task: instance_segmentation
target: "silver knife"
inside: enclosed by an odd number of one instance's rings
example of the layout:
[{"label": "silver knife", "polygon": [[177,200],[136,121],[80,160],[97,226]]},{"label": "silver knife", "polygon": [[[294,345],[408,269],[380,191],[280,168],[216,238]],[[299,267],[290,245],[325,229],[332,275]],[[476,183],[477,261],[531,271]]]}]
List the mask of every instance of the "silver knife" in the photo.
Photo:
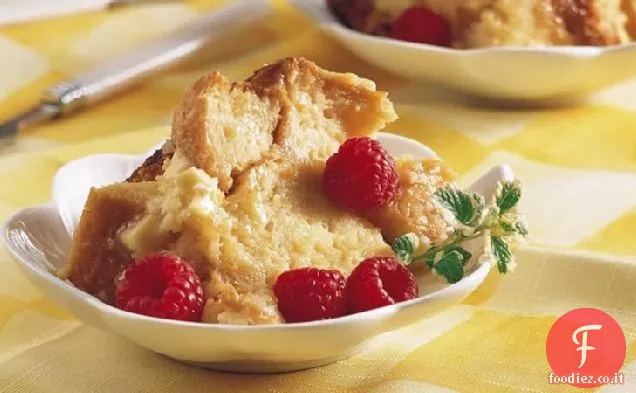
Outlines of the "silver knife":
[{"label": "silver knife", "polygon": [[0,138],[12,137],[21,129],[40,122],[65,115],[77,109],[94,103],[130,85],[186,58],[211,41],[238,28],[254,23],[268,16],[272,11],[268,0],[235,0],[229,5],[201,16],[179,29],[106,62],[73,79],[61,82],[47,89],[38,105],[0,125]]}]

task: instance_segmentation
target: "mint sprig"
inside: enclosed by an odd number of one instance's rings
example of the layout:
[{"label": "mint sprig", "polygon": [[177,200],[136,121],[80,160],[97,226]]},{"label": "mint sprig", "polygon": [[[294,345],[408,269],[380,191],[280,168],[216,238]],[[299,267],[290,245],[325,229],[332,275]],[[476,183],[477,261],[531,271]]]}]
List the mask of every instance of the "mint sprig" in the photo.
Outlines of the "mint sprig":
[{"label": "mint sprig", "polygon": [[521,183],[516,182],[500,182],[490,205],[486,206],[484,197],[478,194],[466,192],[450,186],[439,189],[434,196],[441,206],[451,213],[452,219],[457,221],[455,229],[444,242],[431,245],[422,255],[413,255],[417,247],[415,234],[407,234],[394,239],[392,247],[397,257],[405,263],[424,262],[439,276],[451,284],[459,281],[464,277],[466,264],[473,255],[461,245],[466,241],[482,237],[485,241],[483,258],[490,260],[502,274],[507,273],[514,268],[515,263],[511,248],[516,241],[528,235],[528,231],[522,217],[516,211],[521,195]]}]

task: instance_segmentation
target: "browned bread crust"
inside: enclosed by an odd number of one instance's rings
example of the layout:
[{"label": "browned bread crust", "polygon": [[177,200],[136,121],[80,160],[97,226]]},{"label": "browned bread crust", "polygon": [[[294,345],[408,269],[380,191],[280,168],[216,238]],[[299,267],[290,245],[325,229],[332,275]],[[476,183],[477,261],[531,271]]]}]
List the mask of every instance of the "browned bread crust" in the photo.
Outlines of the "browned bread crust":
[{"label": "browned bread crust", "polygon": [[168,160],[172,157],[173,153],[164,153],[163,149],[157,149],[153,154],[144,160],[140,167],[136,168],[130,176],[125,180],[128,182],[132,182],[153,181],[164,172],[164,166]]},{"label": "browned bread crust", "polygon": [[113,278],[118,276],[133,258],[130,253],[119,241],[119,231],[125,224],[138,218],[145,212],[147,200],[158,191],[157,182],[140,182],[136,183],[120,183],[97,189],[91,189],[78,227],[75,232],[68,265],[60,273],[63,278],[67,278],[77,287],[95,296],[108,303],[112,302],[114,291],[114,282]]}]

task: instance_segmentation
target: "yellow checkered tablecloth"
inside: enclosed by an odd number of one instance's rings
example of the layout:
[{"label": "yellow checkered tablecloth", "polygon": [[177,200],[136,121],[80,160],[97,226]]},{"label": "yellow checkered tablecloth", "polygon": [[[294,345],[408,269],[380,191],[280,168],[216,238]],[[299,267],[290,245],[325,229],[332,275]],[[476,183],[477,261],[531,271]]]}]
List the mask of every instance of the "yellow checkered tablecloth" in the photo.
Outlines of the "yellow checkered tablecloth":
[{"label": "yellow checkered tablecloth", "polygon": [[[65,161],[96,152],[142,152],[165,136],[171,113],[186,87],[207,70],[217,68],[233,79],[242,79],[259,66],[283,56],[303,55],[330,69],[354,72],[377,81],[379,88],[389,91],[401,118],[389,130],[420,140],[434,149],[468,182],[494,163],[510,163],[525,185],[524,209],[530,221],[532,245],[519,251],[519,269],[503,279],[495,274],[463,304],[372,344],[364,353],[327,367],[289,374],[256,376],[223,374],[186,367],[83,324],[47,300],[21,276],[5,251],[0,248],[0,392],[292,392],[301,391],[324,392],[570,392],[576,388],[548,384],[549,367],[545,355],[545,338],[552,323],[560,314],[577,307],[599,307],[609,312],[623,325],[628,343],[624,385],[587,389],[601,392],[636,391],[636,241],[636,83],[628,83],[602,93],[585,105],[541,110],[511,111],[474,106],[424,85],[414,84],[369,66],[324,36],[283,1],[275,1],[276,13],[272,19],[163,76],[151,80],[77,116],[23,132],[13,146],[0,152],[0,219],[18,208],[48,201],[52,176]],[[185,23],[222,2],[210,0],[185,4],[173,3],[72,16],[0,29],[0,119],[9,117],[34,101],[42,88],[118,52]]]}]

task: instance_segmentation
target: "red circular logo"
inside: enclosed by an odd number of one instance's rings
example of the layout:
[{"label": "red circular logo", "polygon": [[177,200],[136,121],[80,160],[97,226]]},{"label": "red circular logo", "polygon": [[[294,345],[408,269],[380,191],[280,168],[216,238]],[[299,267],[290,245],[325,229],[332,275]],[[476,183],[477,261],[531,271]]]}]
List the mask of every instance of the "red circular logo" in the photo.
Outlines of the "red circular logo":
[{"label": "red circular logo", "polygon": [[624,362],[626,354],[626,341],[623,331],[617,322],[609,315],[601,310],[590,308],[581,308],[569,312],[560,317],[551,328],[547,337],[546,348],[547,359],[553,372],[550,376],[550,383],[565,383],[577,387],[595,387],[607,384],[617,384],[622,383],[622,376],[619,372]]}]

